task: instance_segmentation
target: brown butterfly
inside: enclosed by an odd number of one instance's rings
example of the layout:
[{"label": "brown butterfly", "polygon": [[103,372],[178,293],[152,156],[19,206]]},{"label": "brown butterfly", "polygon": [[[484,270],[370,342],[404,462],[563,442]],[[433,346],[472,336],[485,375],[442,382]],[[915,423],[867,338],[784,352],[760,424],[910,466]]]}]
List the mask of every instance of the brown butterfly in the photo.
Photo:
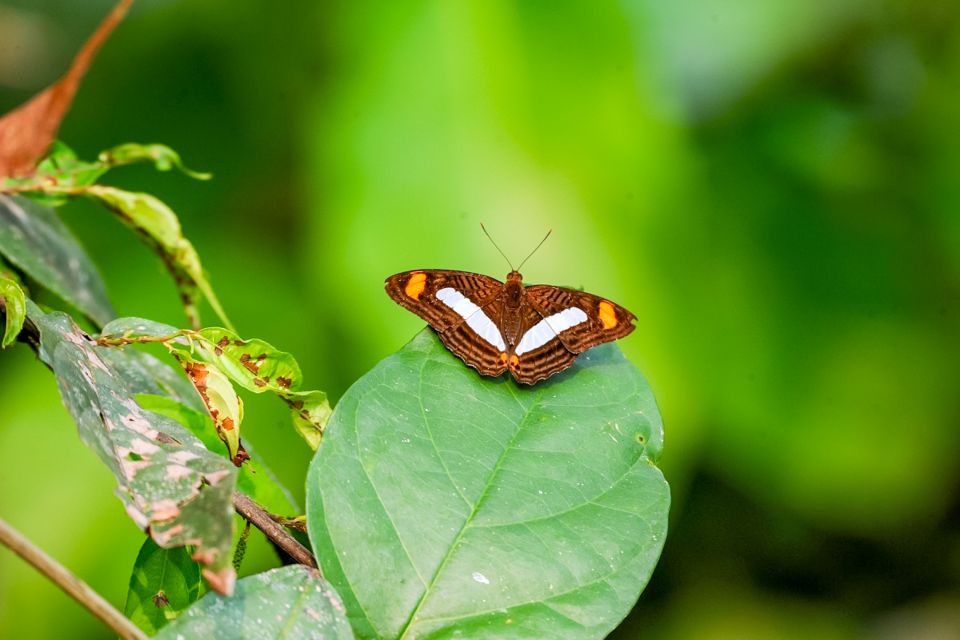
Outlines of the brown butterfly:
[{"label": "brown butterfly", "polygon": [[598,296],[572,289],[548,285],[524,286],[520,272],[512,267],[505,283],[481,274],[453,270],[424,269],[402,272],[387,278],[385,290],[394,301],[427,321],[450,351],[483,375],[496,376],[508,370],[517,382],[531,385],[568,368],[583,351],[600,344],[624,337],[633,331],[634,314],[617,304]]}]

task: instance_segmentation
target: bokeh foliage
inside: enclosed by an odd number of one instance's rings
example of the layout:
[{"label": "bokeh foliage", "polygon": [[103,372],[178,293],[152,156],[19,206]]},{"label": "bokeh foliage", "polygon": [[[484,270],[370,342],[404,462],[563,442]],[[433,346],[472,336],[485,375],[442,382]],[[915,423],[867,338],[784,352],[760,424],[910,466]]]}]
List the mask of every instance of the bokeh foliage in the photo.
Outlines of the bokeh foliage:
[{"label": "bokeh foliage", "polygon": [[[236,327],[297,356],[308,386],[339,396],[359,376],[410,339],[422,322],[392,305],[380,288],[385,275],[415,267],[460,268],[502,276],[507,267],[478,230],[483,220],[510,256],[522,257],[551,226],[555,234],[524,269],[528,281],[582,286],[622,303],[639,315],[638,330],[621,345],[649,378],[664,417],[667,445],[662,467],[674,490],[673,522],[661,566],[619,637],[859,638],[910,637],[956,622],[960,599],[960,506],[957,501],[960,381],[960,147],[953,141],[960,119],[960,9],[949,3],[902,0],[560,3],[495,2],[350,4],[140,0],[93,66],[60,135],[84,157],[126,141],[162,142],[180,151],[187,165],[216,175],[209,184],[135,167],[117,170],[116,183],[159,195],[177,211]],[[0,505],[3,515],[121,606],[141,537],[111,495],[112,481],[79,442],[48,374],[19,346],[0,357]],[[111,3],[107,0],[1,0],[0,5],[0,112],[53,80]],[[173,285],[147,250],[113,251],[129,233],[92,205],[76,202],[62,213],[97,261],[119,314],[184,325]],[[19,637],[107,637],[93,620],[7,554],[0,554],[0,631]],[[288,487],[302,477],[310,452],[288,429],[286,410],[265,399],[250,415],[273,416],[244,428]],[[269,552],[248,552],[250,572],[268,567]]]}]

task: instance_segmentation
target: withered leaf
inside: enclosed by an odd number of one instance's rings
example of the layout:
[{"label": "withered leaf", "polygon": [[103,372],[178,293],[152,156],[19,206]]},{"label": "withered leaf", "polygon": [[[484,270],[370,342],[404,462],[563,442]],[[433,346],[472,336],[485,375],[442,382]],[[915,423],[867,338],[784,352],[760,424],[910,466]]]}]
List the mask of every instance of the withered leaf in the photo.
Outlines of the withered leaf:
[{"label": "withered leaf", "polygon": [[29,174],[54,140],[63,118],[69,109],[82,79],[100,48],[129,9],[133,0],[121,0],[90,37],[75,57],[68,71],[55,83],[21,106],[0,118],[0,176],[16,176]]}]

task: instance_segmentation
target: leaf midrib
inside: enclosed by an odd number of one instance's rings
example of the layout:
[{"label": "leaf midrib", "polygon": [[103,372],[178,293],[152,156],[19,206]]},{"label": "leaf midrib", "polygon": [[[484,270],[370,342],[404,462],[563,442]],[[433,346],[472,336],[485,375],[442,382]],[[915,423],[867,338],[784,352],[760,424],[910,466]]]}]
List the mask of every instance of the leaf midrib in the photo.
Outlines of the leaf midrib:
[{"label": "leaf midrib", "polygon": [[[517,424],[513,434],[507,443],[492,469],[482,492],[475,503],[470,513],[464,521],[457,534],[420,597],[403,627],[399,636],[401,640],[406,637],[413,626],[416,617],[454,553],[485,501],[490,492],[494,479],[497,475],[507,455],[512,449],[513,444],[521,432],[526,422],[541,399],[543,392],[542,387],[533,402],[526,408],[523,416]],[[516,395],[516,387],[510,387],[511,393],[521,407],[523,407]],[[421,385],[422,383],[422,369],[421,371]]]}]

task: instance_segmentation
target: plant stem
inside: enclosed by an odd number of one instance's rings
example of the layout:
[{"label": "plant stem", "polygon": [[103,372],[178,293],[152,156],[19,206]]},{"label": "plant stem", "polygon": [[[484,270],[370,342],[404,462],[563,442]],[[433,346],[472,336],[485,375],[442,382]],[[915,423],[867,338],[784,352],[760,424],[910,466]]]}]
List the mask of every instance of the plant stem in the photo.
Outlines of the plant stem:
[{"label": "plant stem", "polygon": [[236,511],[264,533],[268,539],[298,563],[317,569],[317,563],[310,551],[289,534],[283,527],[274,521],[273,517],[249,497],[236,491],[233,496],[233,504]]},{"label": "plant stem", "polygon": [[147,636],[130,621],[84,582],[32,543],[0,518],[0,543],[9,548],[102,621],[123,639],[146,640]]}]

